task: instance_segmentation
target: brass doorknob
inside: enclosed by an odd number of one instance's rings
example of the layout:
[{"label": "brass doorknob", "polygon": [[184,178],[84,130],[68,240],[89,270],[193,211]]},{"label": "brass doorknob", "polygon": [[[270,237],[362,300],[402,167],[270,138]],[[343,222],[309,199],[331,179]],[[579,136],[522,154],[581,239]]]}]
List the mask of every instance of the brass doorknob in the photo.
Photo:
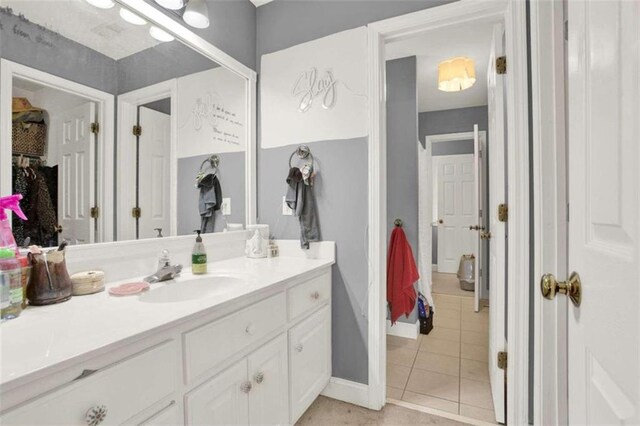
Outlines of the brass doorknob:
[{"label": "brass doorknob", "polygon": [[63,231],[63,227],[61,225],[57,225],[55,228],[55,231],[58,233],[62,233]]},{"label": "brass doorknob", "polygon": [[438,219],[438,223],[441,224],[445,223],[444,222],[443,219]]},{"label": "brass doorknob", "polygon": [[568,280],[563,282],[558,282],[553,274],[547,274],[543,275],[540,284],[541,292],[544,298],[551,300],[554,299],[557,293],[569,295],[570,299],[575,306],[580,306],[581,302],[581,282],[579,274],[576,272],[572,272]]},{"label": "brass doorknob", "polygon": [[483,239],[490,240],[492,236],[490,231],[488,232],[483,231],[481,232],[480,233],[480,238]]},{"label": "brass doorknob", "polygon": [[473,225],[468,228],[471,230],[480,231],[484,231],[485,229],[485,227],[483,226],[477,225]]}]

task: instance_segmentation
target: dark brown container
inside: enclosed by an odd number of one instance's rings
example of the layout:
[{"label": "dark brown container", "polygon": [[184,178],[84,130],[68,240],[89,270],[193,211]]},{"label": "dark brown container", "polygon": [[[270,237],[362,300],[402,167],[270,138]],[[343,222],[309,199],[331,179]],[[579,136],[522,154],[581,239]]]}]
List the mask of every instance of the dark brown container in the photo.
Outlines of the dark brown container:
[{"label": "dark brown container", "polygon": [[66,267],[65,255],[65,251],[52,250],[46,253],[40,254],[29,254],[29,260],[32,266],[31,278],[27,287],[27,298],[30,305],[48,305],[63,302],[71,298],[73,286]]}]

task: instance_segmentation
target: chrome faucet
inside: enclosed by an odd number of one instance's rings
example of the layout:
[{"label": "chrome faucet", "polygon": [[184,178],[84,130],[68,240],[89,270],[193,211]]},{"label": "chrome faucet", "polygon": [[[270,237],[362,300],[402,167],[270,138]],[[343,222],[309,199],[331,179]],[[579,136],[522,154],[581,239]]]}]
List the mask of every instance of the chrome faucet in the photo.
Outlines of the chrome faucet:
[{"label": "chrome faucet", "polygon": [[182,265],[171,265],[170,263],[169,254],[168,250],[163,250],[160,257],[158,261],[158,270],[153,274],[144,278],[144,281],[151,283],[156,283],[173,279],[180,274],[182,269]]}]

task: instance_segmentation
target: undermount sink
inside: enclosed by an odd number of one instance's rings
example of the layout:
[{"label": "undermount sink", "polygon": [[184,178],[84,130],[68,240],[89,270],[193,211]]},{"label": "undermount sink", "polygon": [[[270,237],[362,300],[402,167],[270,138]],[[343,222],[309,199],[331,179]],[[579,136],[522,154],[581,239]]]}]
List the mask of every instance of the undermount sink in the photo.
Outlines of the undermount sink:
[{"label": "undermount sink", "polygon": [[209,274],[204,276],[192,278],[186,281],[167,281],[166,284],[152,284],[150,290],[140,295],[139,300],[148,303],[170,303],[181,302],[210,297],[223,294],[242,284],[247,282],[248,278],[242,275],[222,274]]}]

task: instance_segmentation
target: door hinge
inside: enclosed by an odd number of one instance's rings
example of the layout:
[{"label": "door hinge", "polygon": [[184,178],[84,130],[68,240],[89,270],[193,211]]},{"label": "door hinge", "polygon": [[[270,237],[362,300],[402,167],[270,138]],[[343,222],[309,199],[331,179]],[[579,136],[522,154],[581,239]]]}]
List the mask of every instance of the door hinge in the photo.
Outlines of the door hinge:
[{"label": "door hinge", "polygon": [[479,218],[482,218],[483,216],[483,210],[481,209],[479,209]]},{"label": "door hinge", "polygon": [[568,20],[565,20],[563,24],[564,24],[563,27],[564,38],[565,42],[568,42],[569,36]]},{"label": "door hinge", "polygon": [[139,207],[134,207],[132,210],[132,217],[138,219],[141,217],[141,208]]},{"label": "door hinge", "polygon": [[507,222],[508,220],[508,205],[506,204],[499,204],[498,209],[498,220],[501,222]]},{"label": "door hinge", "polygon": [[95,123],[91,123],[90,128],[90,132],[94,134],[98,134],[100,129],[100,126],[98,122],[93,122]]},{"label": "door hinge", "polygon": [[482,277],[483,275],[483,269],[481,268],[479,268],[479,277]]},{"label": "door hinge", "polygon": [[132,129],[132,132],[134,136],[141,136],[142,132],[142,127],[138,125],[134,125]]},{"label": "door hinge", "polygon": [[497,364],[498,368],[505,370],[507,369],[507,352],[503,351],[499,351],[497,357]]},{"label": "door hinge", "polygon": [[95,206],[90,209],[90,217],[94,219],[97,219],[99,216],[99,207]]},{"label": "door hinge", "polygon": [[506,56],[501,56],[496,58],[496,73],[500,75],[505,74],[506,74],[507,70],[507,65]]}]

